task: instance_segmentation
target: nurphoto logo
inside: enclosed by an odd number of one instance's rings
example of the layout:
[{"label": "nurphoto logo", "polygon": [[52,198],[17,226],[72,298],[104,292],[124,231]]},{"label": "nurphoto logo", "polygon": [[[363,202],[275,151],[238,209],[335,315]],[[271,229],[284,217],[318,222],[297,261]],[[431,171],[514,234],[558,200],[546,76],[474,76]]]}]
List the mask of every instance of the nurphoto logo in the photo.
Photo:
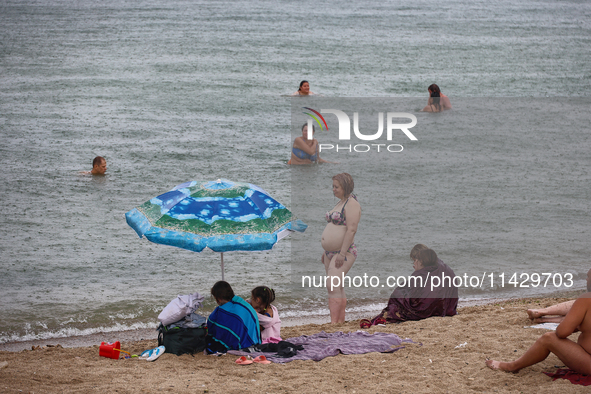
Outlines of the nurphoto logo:
[{"label": "nurphoto logo", "polygon": [[[417,125],[417,118],[413,114],[396,112],[387,112],[385,117],[383,112],[378,112],[378,131],[372,134],[365,134],[360,131],[359,126],[359,112],[353,112],[353,132],[356,138],[362,141],[376,141],[382,137],[384,130],[384,117],[386,120],[386,141],[392,141],[393,132],[398,129],[411,140],[416,142],[417,138],[408,130]],[[314,120],[322,130],[328,130],[328,126],[326,121],[322,114],[331,114],[336,116],[338,123],[338,137],[339,141],[351,141],[351,121],[349,116],[343,111],[336,109],[321,109],[318,111],[308,107],[302,107],[309,112],[303,112],[310,117],[308,120],[308,129],[312,129]],[[319,144],[319,152],[331,150],[353,152],[360,152],[362,153],[371,151],[373,146],[379,153],[381,148],[385,148],[388,152],[402,152],[403,146],[399,144],[390,144],[380,143],[339,145],[337,142],[336,146],[333,144]],[[409,119],[411,122],[402,123],[398,123],[404,119]],[[313,139],[312,133],[308,133],[308,139]]]}]

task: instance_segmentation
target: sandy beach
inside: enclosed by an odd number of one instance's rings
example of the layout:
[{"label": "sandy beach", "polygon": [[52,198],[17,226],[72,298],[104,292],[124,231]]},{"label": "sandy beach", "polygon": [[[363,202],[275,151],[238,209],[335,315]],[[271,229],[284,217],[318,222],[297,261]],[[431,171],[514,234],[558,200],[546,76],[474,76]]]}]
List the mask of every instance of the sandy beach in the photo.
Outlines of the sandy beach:
[{"label": "sandy beach", "polygon": [[[518,357],[546,330],[526,328],[530,323],[525,312],[526,308],[538,308],[567,300],[567,298],[545,298],[506,301],[492,304],[461,307],[457,316],[373,327],[368,331],[393,333],[417,342],[393,353],[372,353],[357,355],[340,355],[319,361],[295,361],[282,365],[278,364],[241,366],[234,363],[236,356],[228,354],[220,357],[206,356],[202,354],[177,356],[166,353],[153,363],[135,358],[115,360],[99,357],[98,345],[101,340],[109,340],[113,335],[96,335],[96,345],[81,347],[68,347],[27,343],[29,349],[18,351],[0,351],[0,392],[59,393],[104,392],[135,393],[160,392],[229,393],[255,392],[260,393],[306,392],[341,393],[414,393],[435,392],[462,393],[479,392],[578,393],[589,392],[589,388],[572,384],[562,379],[554,381],[541,372],[553,372],[564,365],[553,354],[542,363],[513,374],[489,370],[484,363],[486,358],[509,360]],[[359,330],[358,320],[352,320],[340,325],[314,324],[284,327],[282,331],[283,338],[326,332]],[[136,354],[156,346],[156,339],[125,340],[152,333],[120,334],[122,348]]]}]

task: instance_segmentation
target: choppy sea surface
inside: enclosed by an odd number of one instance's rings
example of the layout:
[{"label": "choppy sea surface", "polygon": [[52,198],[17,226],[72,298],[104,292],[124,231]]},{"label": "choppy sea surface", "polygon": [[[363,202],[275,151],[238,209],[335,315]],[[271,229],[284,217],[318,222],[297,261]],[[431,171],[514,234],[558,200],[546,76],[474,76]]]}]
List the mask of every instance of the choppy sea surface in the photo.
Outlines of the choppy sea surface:
[{"label": "choppy sea surface", "polygon": [[[414,243],[426,243],[470,285],[459,289],[462,299],[538,296],[561,290],[582,290],[589,265],[589,202],[591,198],[590,168],[591,4],[581,1],[476,2],[472,1],[333,2],[67,1],[5,1],[0,4],[0,232],[0,343],[155,327],[157,314],[178,294],[206,293],[221,276],[220,254],[209,251],[197,253],[140,240],[124,219],[125,212],[185,181],[223,178],[260,185],[310,226],[305,233],[292,235],[267,252],[225,252],[225,277],[243,298],[258,284],[275,288],[281,317],[328,316],[324,287],[302,287],[302,276],[322,276],[320,236],[325,226],[324,213],[336,203],[331,191],[331,175],[350,172],[363,212],[356,240],[360,254],[349,275],[380,280],[347,289],[350,312],[379,311],[391,292],[386,278],[409,275],[413,270],[408,255]],[[400,145],[397,152],[365,150],[369,143],[358,138],[346,143],[337,138],[334,115],[327,114],[328,130],[317,130],[320,143],[352,147],[351,151],[326,148],[321,157],[339,163],[288,167],[291,144],[306,119],[301,108],[340,108],[352,118],[356,111],[364,135],[377,131],[377,112],[410,113],[417,117],[413,141],[398,129],[389,142],[384,135],[377,143]],[[438,114],[421,113],[430,83],[438,84],[455,109]],[[84,175],[96,155],[106,157],[109,167],[104,178]],[[308,80],[316,97],[290,98],[301,80]],[[213,310],[214,302],[206,297],[203,314]]]}]

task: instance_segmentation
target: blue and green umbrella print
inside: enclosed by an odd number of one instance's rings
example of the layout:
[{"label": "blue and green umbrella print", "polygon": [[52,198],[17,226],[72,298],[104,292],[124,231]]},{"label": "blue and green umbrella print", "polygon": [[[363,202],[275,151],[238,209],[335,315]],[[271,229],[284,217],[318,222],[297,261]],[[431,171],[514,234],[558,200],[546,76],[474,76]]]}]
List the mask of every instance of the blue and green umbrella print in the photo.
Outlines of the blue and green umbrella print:
[{"label": "blue and green umbrella print", "polygon": [[150,200],[126,213],[127,223],[136,231],[140,238],[144,236],[151,242],[173,246],[198,252],[208,248],[216,252],[239,251],[258,251],[271,249],[276,242],[294,231],[303,232],[308,226],[296,217],[284,206],[271,197],[268,193],[256,185],[220,179],[216,181],[191,181],[178,185],[171,190]]}]

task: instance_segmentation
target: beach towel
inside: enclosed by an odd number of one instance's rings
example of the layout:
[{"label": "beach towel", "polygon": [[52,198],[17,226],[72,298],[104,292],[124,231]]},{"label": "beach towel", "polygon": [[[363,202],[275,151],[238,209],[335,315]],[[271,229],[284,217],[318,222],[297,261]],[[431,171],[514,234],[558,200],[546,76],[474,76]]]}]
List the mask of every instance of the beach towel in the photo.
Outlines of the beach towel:
[{"label": "beach towel", "polygon": [[372,334],[363,331],[359,331],[346,333],[341,332],[327,333],[323,331],[309,336],[305,335],[298,337],[289,338],[284,341],[303,346],[303,350],[298,350],[297,355],[287,358],[262,353],[241,351],[230,351],[229,353],[237,355],[265,355],[268,360],[277,363],[285,363],[296,360],[310,360],[319,361],[327,357],[335,356],[340,353],[345,355],[352,354],[362,354],[374,352],[390,353],[403,348],[402,343],[415,343],[409,339],[402,339],[395,334],[383,333],[380,332]]},{"label": "beach towel", "polygon": [[257,314],[250,304],[238,296],[234,296],[231,300],[215,308],[208,318],[207,327],[209,335],[213,341],[217,342],[222,347],[214,346],[209,342],[207,348],[208,352],[213,353],[221,349],[230,350],[235,350],[249,347],[260,343],[260,329]]},{"label": "beach towel", "polygon": [[553,381],[560,378],[569,380],[571,383],[579,385],[587,386],[591,386],[591,376],[579,373],[567,368],[568,369],[559,369],[554,373],[546,372],[542,372],[553,379]]},{"label": "beach towel", "polygon": [[537,328],[550,330],[555,331],[559,324],[560,323],[540,323],[540,324],[528,326],[524,326],[524,328]]}]

